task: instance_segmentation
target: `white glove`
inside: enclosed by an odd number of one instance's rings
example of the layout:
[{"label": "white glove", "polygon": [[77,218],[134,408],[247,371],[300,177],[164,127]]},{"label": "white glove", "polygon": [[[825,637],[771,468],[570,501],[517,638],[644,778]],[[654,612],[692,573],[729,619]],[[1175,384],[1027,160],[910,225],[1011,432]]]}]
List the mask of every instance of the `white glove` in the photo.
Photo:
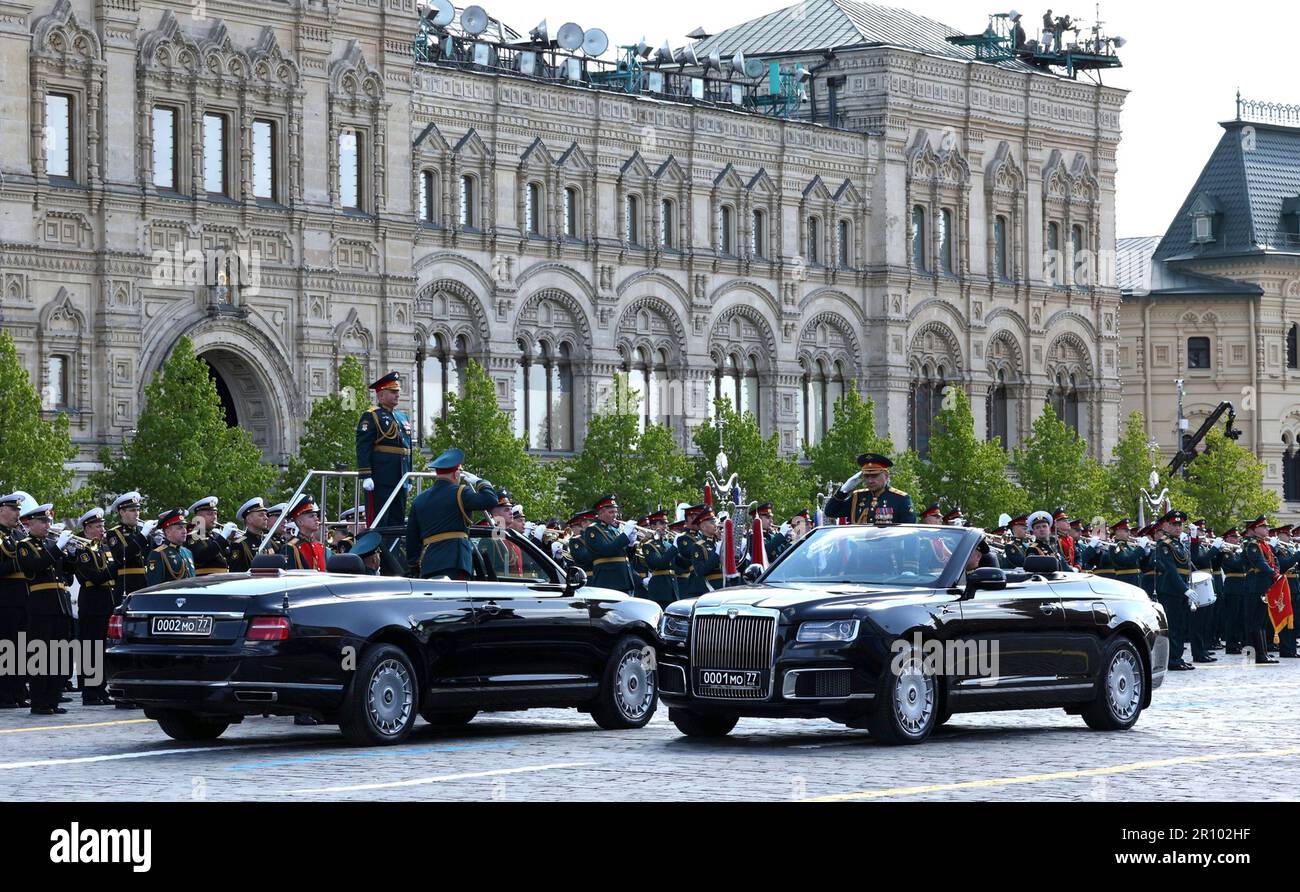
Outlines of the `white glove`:
[{"label": "white glove", "polygon": [[634,524],[629,523],[624,530],[630,545],[634,544],[638,541],[639,533]]},{"label": "white glove", "polygon": [[150,520],[141,525],[140,532],[144,537],[148,538],[156,525],[156,520]]},{"label": "white glove", "polygon": [[1185,544],[1190,541],[1190,536],[1185,532],[1179,535],[1179,541]]},{"label": "white glove", "polygon": [[1191,523],[1187,530],[1187,534],[1192,538],[1199,538],[1199,529],[1197,525]]},{"label": "white glove", "polygon": [[791,537],[793,534],[793,528],[789,522],[784,522],[779,529],[780,534],[787,537]]},{"label": "white glove", "polygon": [[557,541],[552,543],[551,548],[551,555],[557,562],[561,558],[563,547],[559,541]]},{"label": "white glove", "polygon": [[1273,536],[1268,539],[1270,546],[1275,547],[1279,544],[1279,537]]},{"label": "white glove", "polygon": [[1219,536],[1212,541],[1211,545],[1215,548],[1223,548],[1225,544],[1224,540]]},{"label": "white glove", "polygon": [[1100,546],[1102,541],[1098,536],[1093,536],[1087,541],[1090,547],[1096,548]]},{"label": "white glove", "polygon": [[725,540],[720,538],[717,543],[715,550],[719,556],[723,556],[725,547]]},{"label": "white glove", "polygon": [[60,550],[64,549],[73,536],[72,530],[65,530],[60,533],[56,542],[56,547]]},{"label": "white glove", "polygon": [[535,533],[535,524],[531,521],[526,521],[524,525],[524,534],[529,537],[533,537]]},{"label": "white glove", "polygon": [[839,494],[845,494],[853,492],[856,488],[862,477],[862,472],[859,471],[843,483],[839,490]]},{"label": "white glove", "polygon": [[228,522],[221,527],[220,535],[225,539],[230,539],[238,527],[234,522]]},{"label": "white glove", "polygon": [[460,472],[461,481],[473,487],[477,487],[482,480],[480,477],[462,469],[461,474]]},{"label": "white glove", "polygon": [[363,480],[362,487],[364,491],[370,492],[374,490],[374,483],[372,478],[368,477]]}]

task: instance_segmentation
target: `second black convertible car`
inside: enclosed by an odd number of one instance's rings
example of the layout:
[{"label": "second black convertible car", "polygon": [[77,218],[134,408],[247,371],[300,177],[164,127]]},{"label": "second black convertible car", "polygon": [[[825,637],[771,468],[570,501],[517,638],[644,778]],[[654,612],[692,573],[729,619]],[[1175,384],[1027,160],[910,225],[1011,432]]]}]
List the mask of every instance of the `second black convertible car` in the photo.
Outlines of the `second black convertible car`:
[{"label": "second black convertible car", "polygon": [[481,711],[563,706],[588,711],[602,728],[639,728],[649,721],[657,704],[654,651],[660,610],[656,603],[585,585],[581,569],[570,579],[529,538],[473,529],[476,573],[472,582],[270,569],[179,580],[131,594],[110,620],[107,685],[114,698],[139,704],[173,739],[212,739],[249,714],[308,715],[339,726],[350,742],[367,745],[397,743],[409,734],[417,715],[436,725],[461,725]]},{"label": "second black convertible car", "polygon": [[831,526],[815,529],[750,586],[726,589],[669,605],[662,618],[658,674],[661,698],[678,730],[690,736],[725,736],[742,716],[825,718],[866,729],[883,743],[920,743],[956,712],[1056,707],[1081,716],[1091,728],[1120,730],[1132,727],[1164,678],[1169,650],[1167,621],[1162,608],[1134,586],[1081,573],[1056,573],[1053,558],[1027,572],[1000,569],[981,532],[967,527],[903,526]]}]

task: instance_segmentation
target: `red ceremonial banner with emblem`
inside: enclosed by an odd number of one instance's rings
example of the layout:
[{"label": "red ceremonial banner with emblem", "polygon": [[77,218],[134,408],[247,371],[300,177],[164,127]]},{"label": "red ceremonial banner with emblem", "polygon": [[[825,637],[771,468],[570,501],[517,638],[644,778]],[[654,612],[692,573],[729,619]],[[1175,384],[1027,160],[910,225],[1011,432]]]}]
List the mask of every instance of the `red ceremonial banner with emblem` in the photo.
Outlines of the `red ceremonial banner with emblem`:
[{"label": "red ceremonial banner with emblem", "polygon": [[1283,629],[1294,628],[1294,612],[1290,597],[1289,582],[1285,576],[1279,576],[1270,587],[1267,593],[1267,601],[1269,616],[1274,629],[1274,638],[1275,644],[1280,640],[1278,634]]}]

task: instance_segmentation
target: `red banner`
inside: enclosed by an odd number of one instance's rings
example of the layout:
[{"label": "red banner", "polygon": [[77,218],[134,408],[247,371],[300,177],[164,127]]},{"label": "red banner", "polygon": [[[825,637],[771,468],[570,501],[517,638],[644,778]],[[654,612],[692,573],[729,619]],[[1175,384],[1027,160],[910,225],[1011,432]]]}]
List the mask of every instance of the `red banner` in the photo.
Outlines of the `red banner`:
[{"label": "red banner", "polygon": [[767,562],[765,552],[765,545],[764,534],[761,519],[755,518],[754,523],[751,542],[751,562],[759,565],[766,569]]},{"label": "red banner", "polygon": [[1294,628],[1294,613],[1291,601],[1288,581],[1285,576],[1279,576],[1270,587],[1266,596],[1269,616],[1274,629],[1274,643],[1279,641],[1278,633],[1284,629]]}]

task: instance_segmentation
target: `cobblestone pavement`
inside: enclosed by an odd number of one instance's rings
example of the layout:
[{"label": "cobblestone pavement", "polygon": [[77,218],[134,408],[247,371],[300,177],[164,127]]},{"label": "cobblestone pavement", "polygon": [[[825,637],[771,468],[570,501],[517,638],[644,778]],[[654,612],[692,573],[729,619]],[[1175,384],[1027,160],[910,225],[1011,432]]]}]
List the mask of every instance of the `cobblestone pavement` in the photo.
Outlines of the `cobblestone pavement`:
[{"label": "cobblestone pavement", "polygon": [[1221,655],[1220,662],[1185,673],[1171,673],[1149,709],[1130,732],[1100,733],[1058,710],[959,715],[922,747],[876,746],[866,733],[824,721],[744,719],[726,739],[700,742],[680,736],[661,707],[648,727],[638,731],[602,732],[587,715],[561,709],[481,715],[460,730],[436,730],[422,722],[403,746],[363,749],[348,747],[335,727],[296,727],[289,718],[250,718],[213,742],[186,745],[173,741],[139,712],[71,704],[68,715],[40,718],[21,710],[0,711],[0,800],[303,800],[777,800],[836,798],[863,800],[1123,800],[1186,799],[1263,800],[1295,797],[1278,777],[1292,777],[1300,763],[1300,745],[1292,725],[1300,715],[1300,659],[1262,667]]}]

